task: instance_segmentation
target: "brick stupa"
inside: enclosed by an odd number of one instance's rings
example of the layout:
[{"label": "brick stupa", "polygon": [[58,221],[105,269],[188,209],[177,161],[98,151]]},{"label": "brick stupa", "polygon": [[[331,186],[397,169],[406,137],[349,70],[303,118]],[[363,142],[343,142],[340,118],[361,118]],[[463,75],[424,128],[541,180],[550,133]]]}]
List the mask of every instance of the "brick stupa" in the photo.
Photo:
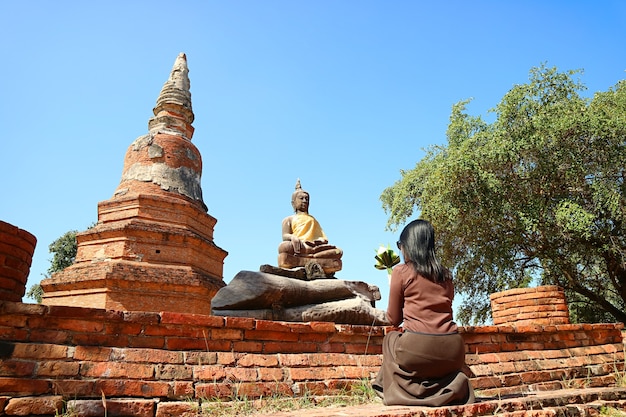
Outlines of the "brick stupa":
[{"label": "brick stupa", "polygon": [[223,264],[227,252],[215,245],[212,234],[217,220],[208,214],[203,200],[200,180],[202,168],[201,155],[191,141],[194,130],[187,62],[185,54],[180,54],[176,60],[169,79],[162,88],[148,125],[149,133],[136,139],[127,150],[121,181],[112,199],[98,203],[98,222],[96,226],[77,235],[77,256],[73,265],[41,282],[44,304],[102,308],[120,311],[165,311],[202,314],[210,314],[210,300],[219,288],[223,287]]}]

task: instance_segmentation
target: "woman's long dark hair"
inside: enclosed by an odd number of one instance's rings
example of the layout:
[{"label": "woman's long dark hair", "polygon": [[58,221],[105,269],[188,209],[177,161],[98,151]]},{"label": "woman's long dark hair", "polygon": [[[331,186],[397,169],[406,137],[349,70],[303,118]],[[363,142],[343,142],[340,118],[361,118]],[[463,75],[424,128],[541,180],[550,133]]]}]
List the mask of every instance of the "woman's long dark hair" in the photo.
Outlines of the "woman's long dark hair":
[{"label": "woman's long dark hair", "polygon": [[435,253],[435,234],[434,229],[430,222],[419,219],[411,222],[405,227],[401,233],[399,243],[403,250],[405,257],[405,262],[411,265],[417,273],[435,282],[442,282],[447,279],[451,279],[451,274],[449,270],[441,265]]}]

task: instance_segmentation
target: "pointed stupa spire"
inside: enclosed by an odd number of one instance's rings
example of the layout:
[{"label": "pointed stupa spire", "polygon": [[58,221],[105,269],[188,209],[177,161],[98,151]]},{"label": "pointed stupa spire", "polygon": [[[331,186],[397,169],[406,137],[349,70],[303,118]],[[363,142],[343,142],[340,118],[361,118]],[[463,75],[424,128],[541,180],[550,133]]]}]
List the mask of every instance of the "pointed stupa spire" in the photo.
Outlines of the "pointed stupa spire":
[{"label": "pointed stupa spire", "polygon": [[150,131],[166,128],[172,129],[180,131],[190,140],[193,134],[193,128],[191,124],[194,120],[194,115],[192,107],[190,88],[190,83],[188,73],[187,59],[185,53],[180,53],[177,57],[174,64],[169,78],[165,83],[162,88],[153,111],[154,116],[149,122],[149,127]]},{"label": "pointed stupa spire", "polygon": [[131,144],[125,156],[122,179],[114,195],[120,197],[133,194],[145,194],[174,196],[179,195],[190,199],[201,206],[206,213],[207,209],[202,199],[201,181],[202,163],[200,152],[191,141],[194,129],[191,123],[195,118],[191,108],[191,98],[186,55],[182,53],[177,57],[169,78],[163,86],[154,109],[154,115],[148,123],[149,133],[139,137]]}]

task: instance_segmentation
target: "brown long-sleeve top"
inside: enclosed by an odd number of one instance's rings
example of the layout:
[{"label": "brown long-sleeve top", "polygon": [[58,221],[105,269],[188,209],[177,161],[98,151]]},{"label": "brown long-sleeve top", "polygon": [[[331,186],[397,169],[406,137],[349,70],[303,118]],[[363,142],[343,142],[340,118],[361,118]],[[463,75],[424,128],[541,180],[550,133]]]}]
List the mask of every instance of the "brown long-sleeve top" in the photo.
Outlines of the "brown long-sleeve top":
[{"label": "brown long-sleeve top", "polygon": [[431,334],[449,334],[457,331],[457,325],[453,320],[452,305],[454,290],[452,280],[447,280],[441,283],[434,282],[416,273],[410,265],[403,263],[393,269],[390,288],[389,302],[387,312],[387,317],[392,325],[398,326],[404,321],[403,328],[410,331]]}]

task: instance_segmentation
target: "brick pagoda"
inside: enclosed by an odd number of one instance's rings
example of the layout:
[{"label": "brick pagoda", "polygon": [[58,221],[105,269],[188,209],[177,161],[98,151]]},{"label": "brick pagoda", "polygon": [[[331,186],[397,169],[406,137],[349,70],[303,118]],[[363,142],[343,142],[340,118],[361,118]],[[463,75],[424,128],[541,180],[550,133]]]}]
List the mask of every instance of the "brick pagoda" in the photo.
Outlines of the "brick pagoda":
[{"label": "brick pagoda", "polygon": [[199,151],[191,142],[194,131],[189,78],[186,56],[181,53],[176,60],[169,79],[162,88],[148,125],[149,133],[135,140],[127,150],[121,181],[112,198],[98,204],[98,222],[96,226],[77,235],[77,256],[73,265],[41,282],[44,304],[101,308],[122,311],[165,311],[202,314],[210,314],[210,300],[223,284],[223,263],[227,253],[213,242],[213,232],[217,220],[208,213],[202,197],[201,180],[202,161]]}]

